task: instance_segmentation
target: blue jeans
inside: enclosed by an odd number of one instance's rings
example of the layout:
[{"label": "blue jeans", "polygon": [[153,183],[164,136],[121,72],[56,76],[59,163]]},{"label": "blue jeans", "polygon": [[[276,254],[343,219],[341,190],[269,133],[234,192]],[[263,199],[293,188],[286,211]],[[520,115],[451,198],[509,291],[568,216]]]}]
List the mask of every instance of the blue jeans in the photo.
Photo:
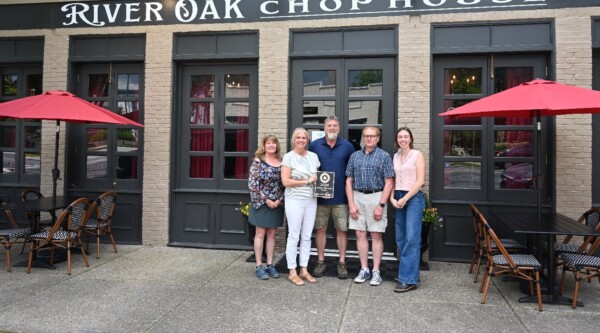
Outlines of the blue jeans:
[{"label": "blue jeans", "polygon": [[[401,209],[395,209],[395,230],[399,261],[398,280],[400,283],[413,284],[419,284],[419,278],[420,249],[421,241],[421,230],[423,214],[425,203],[423,193],[420,191],[409,199],[405,206]],[[405,191],[394,191],[394,199],[399,200],[409,192]]]}]

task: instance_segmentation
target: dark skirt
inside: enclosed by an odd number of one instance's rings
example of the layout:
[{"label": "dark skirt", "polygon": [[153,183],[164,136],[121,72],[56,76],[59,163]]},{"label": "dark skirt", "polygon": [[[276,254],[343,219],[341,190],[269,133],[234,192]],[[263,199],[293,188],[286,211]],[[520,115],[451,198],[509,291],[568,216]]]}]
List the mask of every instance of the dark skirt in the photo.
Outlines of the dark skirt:
[{"label": "dark skirt", "polygon": [[251,205],[249,211],[249,222],[253,225],[260,227],[267,228],[274,228],[282,226],[283,222],[284,212],[283,206],[280,206],[274,209],[269,208],[265,203],[260,208],[256,209]]}]

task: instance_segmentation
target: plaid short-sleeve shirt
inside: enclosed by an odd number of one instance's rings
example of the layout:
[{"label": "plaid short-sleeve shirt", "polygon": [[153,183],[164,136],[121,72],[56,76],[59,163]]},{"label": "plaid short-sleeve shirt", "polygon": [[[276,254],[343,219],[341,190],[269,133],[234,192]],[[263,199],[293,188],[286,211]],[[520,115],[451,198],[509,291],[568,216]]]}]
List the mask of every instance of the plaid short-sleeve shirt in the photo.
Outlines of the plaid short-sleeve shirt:
[{"label": "plaid short-sleeve shirt", "polygon": [[391,157],[387,152],[376,146],[375,148],[371,153],[367,154],[364,149],[364,148],[353,153],[350,158],[346,170],[346,177],[353,177],[353,189],[362,191],[375,190],[379,190],[384,188],[386,178],[393,178],[394,174],[393,165]]}]

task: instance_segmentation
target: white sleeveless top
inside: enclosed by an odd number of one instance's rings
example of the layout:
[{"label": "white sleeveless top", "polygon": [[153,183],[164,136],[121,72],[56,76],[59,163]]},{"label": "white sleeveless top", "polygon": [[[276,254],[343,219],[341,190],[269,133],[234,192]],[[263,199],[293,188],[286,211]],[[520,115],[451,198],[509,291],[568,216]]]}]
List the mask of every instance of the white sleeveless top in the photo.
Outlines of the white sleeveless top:
[{"label": "white sleeveless top", "polygon": [[[292,150],[284,155],[281,165],[291,168],[291,177],[294,179],[308,179],[310,176],[315,175],[320,165],[318,157],[315,153],[308,151],[306,155],[299,155]],[[291,187],[287,187],[285,190],[285,197],[296,198],[303,198],[308,199],[313,198],[313,185],[303,185],[305,186]]]}]

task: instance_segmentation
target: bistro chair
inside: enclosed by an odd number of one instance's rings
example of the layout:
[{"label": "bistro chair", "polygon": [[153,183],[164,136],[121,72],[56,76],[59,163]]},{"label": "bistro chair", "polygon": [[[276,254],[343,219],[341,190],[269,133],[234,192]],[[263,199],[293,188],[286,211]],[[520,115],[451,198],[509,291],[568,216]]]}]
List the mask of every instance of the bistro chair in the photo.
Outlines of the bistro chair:
[{"label": "bistro chair", "polygon": [[[27,188],[22,191],[21,196],[23,202],[37,200],[45,196],[35,188]],[[50,227],[56,220],[56,216],[54,211],[50,212],[52,219],[48,220],[38,220],[37,225],[44,227]],[[37,218],[36,213],[31,211],[27,211],[27,216],[32,223]],[[29,224],[32,225],[34,224]]]},{"label": "bistro chair", "polygon": [[[0,242],[4,247],[6,251],[7,267],[7,271],[11,273],[11,256],[10,249],[16,240],[23,239],[23,246],[25,245],[32,230],[28,227],[24,228],[20,228],[17,223],[12,213],[9,209],[4,209],[4,211],[10,224],[12,228],[8,229],[0,230]],[[0,198],[0,206],[4,206],[4,201]]]},{"label": "bistro chair", "polygon": [[[487,255],[487,265],[486,270],[488,272],[484,275],[481,283],[480,290],[483,294],[481,303],[485,304],[491,280],[493,276],[508,275],[522,280],[529,281],[530,287],[530,295],[534,295],[533,285],[535,282],[538,302],[538,309],[542,312],[542,300],[540,284],[540,273],[542,266],[539,262],[533,255],[525,254],[512,254],[507,251],[502,242],[487,222],[481,213],[478,214],[479,223],[484,225],[483,231],[486,245]],[[494,242],[497,248],[498,254],[494,251],[492,245]]]},{"label": "bistro chair", "polygon": [[[580,283],[581,281],[586,279],[591,283],[591,278],[596,277],[600,280],[600,257],[594,255],[590,255],[575,253],[565,253],[560,255],[563,262],[563,268],[561,280],[560,291],[561,295],[564,292],[565,276],[566,271],[572,271],[574,274],[575,283],[572,307],[575,309],[577,306],[577,301],[579,293]],[[592,254],[600,247],[600,238],[597,238],[590,248],[589,253]]]},{"label": "bistro chair", "polygon": [[[481,213],[477,207],[473,204],[470,204],[472,215],[472,219],[475,236],[475,243],[474,250],[469,270],[469,274],[473,274],[473,269],[476,262],[477,268],[472,282],[477,283],[479,273],[482,262],[482,258],[486,260],[487,247],[484,235],[484,226],[480,222],[479,216]],[[505,238],[501,240],[506,250],[510,253],[521,253],[526,249],[519,242],[513,239],[507,239]],[[500,253],[497,247],[496,243],[492,242],[492,246],[491,250],[495,255]]]},{"label": "bistro chair", "polygon": [[[573,235],[567,235],[562,242],[558,242],[554,244],[554,249],[556,257],[564,253],[572,253],[587,254],[590,247],[595,241],[595,237],[585,237],[582,243],[577,243],[571,242]],[[584,224],[597,230],[600,230],[600,208],[592,208],[584,213],[579,217],[578,222]]]},{"label": "bistro chair", "polygon": [[116,206],[117,192],[105,192],[99,196],[96,200],[92,202],[88,210],[88,218],[86,224],[82,227],[82,231],[87,237],[86,249],[89,249],[89,244],[90,236],[96,236],[97,254],[96,258],[100,259],[100,237],[103,235],[107,235],[111,241],[115,253],[118,252],[111,228],[112,217]]},{"label": "bistro chair", "polygon": [[35,234],[30,235],[31,247],[27,269],[27,273],[30,273],[33,260],[33,256],[34,252],[48,248],[52,250],[51,261],[52,265],[54,262],[54,248],[62,248],[67,250],[67,273],[71,275],[71,251],[76,243],[80,248],[86,267],[89,267],[89,262],[80,240],[81,227],[84,225],[87,217],[87,207],[89,200],[84,197],[76,200],[69,205],[60,215],[50,230],[46,230]]}]

